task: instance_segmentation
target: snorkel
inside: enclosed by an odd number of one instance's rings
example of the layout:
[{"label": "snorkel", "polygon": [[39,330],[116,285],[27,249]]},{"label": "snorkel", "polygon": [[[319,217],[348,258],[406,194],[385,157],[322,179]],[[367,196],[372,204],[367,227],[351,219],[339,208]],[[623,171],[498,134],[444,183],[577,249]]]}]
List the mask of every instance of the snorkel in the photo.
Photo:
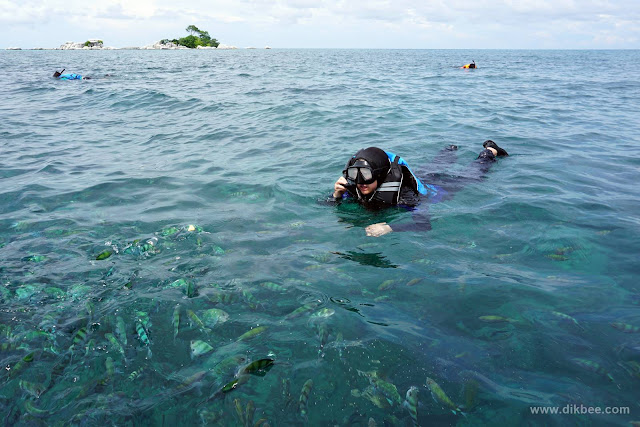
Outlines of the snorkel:
[{"label": "snorkel", "polygon": [[62,71],[59,72],[57,71],[54,72],[53,77],[56,78],[60,77],[65,70],[63,67]]}]

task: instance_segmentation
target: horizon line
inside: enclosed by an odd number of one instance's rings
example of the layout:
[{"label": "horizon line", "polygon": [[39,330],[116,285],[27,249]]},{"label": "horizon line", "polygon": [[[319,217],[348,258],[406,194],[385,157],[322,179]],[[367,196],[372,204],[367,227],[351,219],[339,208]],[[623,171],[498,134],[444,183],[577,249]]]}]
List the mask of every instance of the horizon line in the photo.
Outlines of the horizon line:
[{"label": "horizon line", "polygon": [[219,49],[215,48],[211,49],[193,49],[189,48],[183,49],[141,49],[145,46],[129,46],[119,47],[107,46],[106,48],[94,49],[61,49],[57,47],[37,47],[27,48],[16,46],[8,46],[0,48],[3,51],[34,50],[79,51],[99,51],[122,50],[163,50],[198,51],[202,50],[206,51],[217,50],[270,50],[285,49],[289,50],[300,49],[310,49],[359,50],[640,50],[640,47],[631,47],[627,48],[621,47],[612,47],[608,48],[600,47],[596,48],[574,47],[552,48],[502,48],[498,47],[486,48],[462,48],[458,47],[454,48],[424,47],[270,47],[252,47],[254,46],[244,47],[225,48]]}]

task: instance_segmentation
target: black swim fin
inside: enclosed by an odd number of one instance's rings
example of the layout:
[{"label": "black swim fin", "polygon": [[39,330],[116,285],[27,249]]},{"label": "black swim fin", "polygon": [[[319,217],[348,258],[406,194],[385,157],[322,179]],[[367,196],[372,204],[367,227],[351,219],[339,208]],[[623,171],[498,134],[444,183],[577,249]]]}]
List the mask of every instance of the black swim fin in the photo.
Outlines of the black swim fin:
[{"label": "black swim fin", "polygon": [[490,140],[486,140],[483,144],[484,149],[485,148],[492,148],[496,150],[497,152],[497,157],[508,156],[508,153],[503,149],[498,146],[494,141]]}]

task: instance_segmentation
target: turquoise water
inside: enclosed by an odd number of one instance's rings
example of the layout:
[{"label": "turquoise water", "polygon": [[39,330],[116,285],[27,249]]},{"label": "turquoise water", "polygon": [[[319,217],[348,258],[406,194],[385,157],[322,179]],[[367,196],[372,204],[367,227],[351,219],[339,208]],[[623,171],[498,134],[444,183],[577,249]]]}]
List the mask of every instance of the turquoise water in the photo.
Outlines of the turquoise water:
[{"label": "turquoise water", "polygon": [[[640,56],[637,51],[283,50],[229,51],[0,51],[0,66],[9,75],[0,81],[0,355],[5,371],[0,382],[0,413],[6,425],[255,425],[363,425],[412,425],[410,412],[401,404],[409,387],[418,387],[417,422],[421,425],[625,425],[640,418],[640,337],[639,230]],[[490,137],[512,155],[497,162],[483,182],[469,185],[451,200],[430,206],[433,230],[366,237],[364,227],[375,222],[411,222],[405,211],[369,212],[356,205],[323,205],[348,157],[360,148],[376,145],[402,155],[412,166],[425,167],[444,145],[458,144],[458,161],[447,173],[460,174]],[[530,406],[566,407],[629,407],[628,415],[532,415]],[[104,79],[65,82],[51,79],[54,69],[59,68]],[[434,380],[454,404],[432,398],[426,378]],[[274,364],[256,372],[248,363],[271,358]],[[474,59],[480,68],[465,71],[456,67]]]}]

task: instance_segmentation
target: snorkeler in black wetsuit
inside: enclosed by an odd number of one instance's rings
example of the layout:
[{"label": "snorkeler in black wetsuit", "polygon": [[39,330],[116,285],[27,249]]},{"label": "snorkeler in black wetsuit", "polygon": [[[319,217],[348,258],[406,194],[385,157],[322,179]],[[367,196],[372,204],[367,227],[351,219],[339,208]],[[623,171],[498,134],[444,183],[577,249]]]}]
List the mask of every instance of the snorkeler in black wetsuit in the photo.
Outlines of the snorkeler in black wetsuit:
[{"label": "snorkeler in black wetsuit", "polygon": [[[334,184],[333,202],[351,199],[357,201],[370,208],[382,208],[395,205],[407,208],[412,211],[414,223],[389,225],[385,223],[373,224],[366,228],[367,235],[377,237],[393,231],[427,231],[432,229],[427,211],[428,204],[419,205],[421,198],[425,197],[431,203],[437,203],[449,199],[468,184],[482,180],[497,158],[509,155],[492,140],[488,140],[483,143],[484,148],[473,163],[459,176],[454,177],[438,172],[424,174],[424,185],[405,161],[398,156],[375,147],[360,150],[349,159],[341,177]],[[441,151],[431,165],[441,168],[454,163],[456,159],[455,152],[457,148],[454,144]]]}]

